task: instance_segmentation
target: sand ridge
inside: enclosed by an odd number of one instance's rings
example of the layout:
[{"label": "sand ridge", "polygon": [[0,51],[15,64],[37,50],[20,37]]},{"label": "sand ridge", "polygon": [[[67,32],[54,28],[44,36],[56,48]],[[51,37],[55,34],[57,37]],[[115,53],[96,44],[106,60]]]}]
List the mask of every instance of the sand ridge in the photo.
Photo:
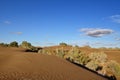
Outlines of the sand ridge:
[{"label": "sand ridge", "polygon": [[108,80],[98,75],[75,65],[63,59],[59,58],[55,56],[48,55],[44,55],[35,53],[28,53],[20,51],[16,49],[9,49],[9,47],[6,51],[6,49],[0,49],[1,50],[0,55],[0,80]]}]

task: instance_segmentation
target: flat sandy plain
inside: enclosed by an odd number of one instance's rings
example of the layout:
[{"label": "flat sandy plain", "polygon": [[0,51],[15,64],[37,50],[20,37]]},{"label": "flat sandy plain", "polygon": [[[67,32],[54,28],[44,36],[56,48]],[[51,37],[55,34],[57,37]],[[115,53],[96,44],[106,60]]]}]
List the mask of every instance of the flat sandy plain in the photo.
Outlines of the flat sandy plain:
[{"label": "flat sandy plain", "polygon": [[63,59],[59,58],[55,56],[45,55],[35,53],[27,52],[23,52],[23,49],[17,48],[4,48],[0,47],[0,80],[107,80],[107,79],[96,74],[85,69],[81,67],[79,67]]}]

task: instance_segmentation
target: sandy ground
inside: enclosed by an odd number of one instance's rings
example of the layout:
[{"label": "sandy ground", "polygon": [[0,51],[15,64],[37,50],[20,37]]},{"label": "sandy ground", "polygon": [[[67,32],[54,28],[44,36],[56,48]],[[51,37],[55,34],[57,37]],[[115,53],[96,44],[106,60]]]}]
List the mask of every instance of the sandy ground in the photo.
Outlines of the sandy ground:
[{"label": "sandy ground", "polygon": [[106,51],[105,53],[107,54],[110,60],[116,60],[120,65],[120,51]]},{"label": "sandy ground", "polygon": [[21,49],[11,48],[0,48],[0,80],[108,80],[98,75],[87,70],[77,66],[63,59],[59,58],[55,56],[45,55],[34,53],[30,53],[22,52],[22,50]]}]

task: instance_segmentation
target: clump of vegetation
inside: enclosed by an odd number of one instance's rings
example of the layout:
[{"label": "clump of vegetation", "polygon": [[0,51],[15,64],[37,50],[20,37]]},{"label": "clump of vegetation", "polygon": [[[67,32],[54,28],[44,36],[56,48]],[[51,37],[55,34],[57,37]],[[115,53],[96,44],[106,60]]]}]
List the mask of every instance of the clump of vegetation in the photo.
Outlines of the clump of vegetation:
[{"label": "clump of vegetation", "polygon": [[38,52],[39,49],[38,48],[31,45],[32,44],[26,41],[23,41],[20,46],[21,47],[26,49],[26,52]]},{"label": "clump of vegetation", "polygon": [[64,57],[67,59],[68,59],[73,62],[76,61],[76,62],[78,61],[74,60],[78,58],[81,51],[80,51],[78,47],[74,47],[70,50],[69,50],[68,54]]},{"label": "clump of vegetation", "polygon": [[10,43],[9,46],[12,47],[18,47],[18,42],[14,41]]},{"label": "clump of vegetation", "polygon": [[0,43],[0,47],[8,47],[9,45],[10,44],[4,43]]},{"label": "clump of vegetation", "polygon": [[81,51],[79,59],[79,63],[85,66],[87,64],[88,64],[89,61],[90,63],[90,59],[86,53],[82,53]]},{"label": "clump of vegetation", "polygon": [[[85,53],[81,52],[80,47],[76,45],[77,46],[73,47],[65,43],[61,43],[59,44],[60,46],[56,48],[47,48],[49,47],[44,48],[40,48],[40,49],[31,45],[32,44],[26,41],[23,41],[20,46],[21,47],[26,49],[26,51],[33,52],[37,52],[42,54],[51,55],[55,55],[61,58],[64,58],[74,63],[80,64],[81,65],[94,71],[99,73],[100,74],[105,76],[112,77],[113,80],[114,80],[115,77],[114,74],[120,76],[120,63],[119,65],[116,61],[110,60],[112,61],[108,60],[108,59],[107,55],[103,52],[94,52],[87,54],[89,53]],[[10,44],[0,43],[0,46],[5,47],[19,47],[18,43],[15,41],[11,42]],[[87,49],[91,47],[87,46],[85,46],[85,50],[87,47]]]},{"label": "clump of vegetation", "polygon": [[68,59],[73,62],[83,65],[86,65],[90,60],[87,54],[81,52],[79,48],[80,47],[73,47],[66,56],[66,59]]},{"label": "clump of vegetation", "polygon": [[96,70],[100,67],[98,62],[97,61],[93,61],[93,60],[89,62],[86,64],[86,67],[94,71],[98,71]]},{"label": "clump of vegetation", "polygon": [[43,48],[43,49],[38,50],[38,53],[49,55],[52,55],[53,54],[53,50]]},{"label": "clump of vegetation", "polygon": [[65,54],[65,49],[64,51],[63,47],[59,49],[57,49],[55,50],[55,54],[60,57],[63,58],[64,58]]},{"label": "clump of vegetation", "polygon": [[94,52],[89,54],[90,62],[85,66],[92,70],[97,71],[100,69],[102,69],[100,68],[104,65],[100,65],[106,63],[107,61],[107,55],[103,52],[98,52],[100,53],[96,52],[98,53]]},{"label": "clump of vegetation", "polygon": [[58,45],[62,46],[67,46],[68,44],[63,42]]},{"label": "clump of vegetation", "polygon": [[28,41],[23,41],[20,46],[23,48],[30,49],[32,47],[31,43],[27,42]]},{"label": "clump of vegetation", "polygon": [[12,42],[8,43],[10,44],[4,43],[0,43],[0,46],[3,47],[19,47],[18,42],[14,41]]},{"label": "clump of vegetation", "polygon": [[115,61],[114,60],[110,60],[108,63],[108,67],[111,69],[114,74],[120,76],[120,64],[119,64]]},{"label": "clump of vegetation", "polygon": [[107,62],[108,59],[106,54],[103,52],[94,52],[89,54],[89,58],[94,61],[96,61],[100,63],[104,63]]},{"label": "clump of vegetation", "polygon": [[90,69],[95,71],[104,76],[107,76],[113,79],[115,78],[114,74],[117,74],[115,73],[120,74],[120,66],[118,66],[118,64],[114,62],[109,61],[106,54],[103,52],[95,53],[97,52],[95,52],[90,54],[89,55],[90,60],[91,58],[90,62],[87,63],[86,67]]}]

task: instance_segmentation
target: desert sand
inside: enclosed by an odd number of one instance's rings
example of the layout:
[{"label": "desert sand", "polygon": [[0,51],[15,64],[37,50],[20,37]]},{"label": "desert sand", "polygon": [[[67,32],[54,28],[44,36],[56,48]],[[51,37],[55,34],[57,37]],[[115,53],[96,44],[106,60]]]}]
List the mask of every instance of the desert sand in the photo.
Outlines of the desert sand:
[{"label": "desert sand", "polygon": [[77,66],[61,58],[54,56],[50,55],[46,55],[35,53],[27,52],[23,52],[23,49],[15,48],[0,48],[0,80],[107,80],[107,79],[98,75],[83,68]]}]

